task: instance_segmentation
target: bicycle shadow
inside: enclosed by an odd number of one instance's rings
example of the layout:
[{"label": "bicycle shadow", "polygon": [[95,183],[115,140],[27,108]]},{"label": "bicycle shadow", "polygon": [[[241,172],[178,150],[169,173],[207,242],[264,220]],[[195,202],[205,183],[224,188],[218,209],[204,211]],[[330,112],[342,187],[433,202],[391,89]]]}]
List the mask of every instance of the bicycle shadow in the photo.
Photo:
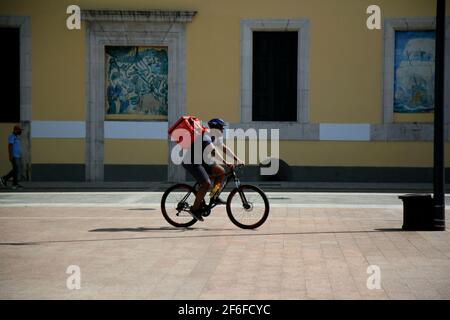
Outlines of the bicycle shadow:
[{"label": "bicycle shadow", "polygon": [[232,231],[237,229],[235,228],[214,228],[192,227],[183,228],[169,227],[138,227],[134,228],[130,227],[125,227],[121,228],[100,228],[96,229],[88,230],[88,232],[136,232],[169,231],[175,231],[179,232],[194,231]]},{"label": "bicycle shadow", "polygon": [[128,227],[125,227],[121,228],[100,228],[96,229],[88,230],[88,232],[139,232],[160,231],[184,231],[179,228],[171,227],[150,227],[152,228],[146,227],[134,227],[136,228]]}]

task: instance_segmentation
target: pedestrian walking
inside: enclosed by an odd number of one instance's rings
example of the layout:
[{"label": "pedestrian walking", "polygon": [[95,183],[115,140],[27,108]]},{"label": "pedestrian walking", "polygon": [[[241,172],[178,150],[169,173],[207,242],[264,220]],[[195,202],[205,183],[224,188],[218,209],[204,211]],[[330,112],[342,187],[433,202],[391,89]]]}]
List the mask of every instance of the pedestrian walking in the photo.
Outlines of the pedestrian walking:
[{"label": "pedestrian walking", "polygon": [[21,154],[22,154],[21,150],[20,137],[22,130],[19,125],[15,125],[12,133],[8,137],[8,148],[9,160],[12,165],[12,169],[9,173],[5,175],[0,178],[0,183],[6,188],[8,180],[13,179],[12,189],[23,188],[18,182],[20,174],[21,166]]}]

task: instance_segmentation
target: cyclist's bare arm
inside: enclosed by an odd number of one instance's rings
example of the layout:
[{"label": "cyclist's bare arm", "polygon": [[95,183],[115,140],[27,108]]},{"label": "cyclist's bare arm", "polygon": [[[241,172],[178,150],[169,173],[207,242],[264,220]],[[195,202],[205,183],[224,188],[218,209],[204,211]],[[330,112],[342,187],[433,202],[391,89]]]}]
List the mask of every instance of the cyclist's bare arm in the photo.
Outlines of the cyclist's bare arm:
[{"label": "cyclist's bare arm", "polygon": [[224,144],[222,144],[223,148],[223,153],[226,154],[227,154],[227,153],[233,157],[233,160],[237,162],[237,164],[243,164],[244,162],[236,156],[230,148],[229,148]]},{"label": "cyclist's bare arm", "polygon": [[221,153],[219,152],[218,151],[214,145],[212,145],[213,150],[212,151],[214,155],[214,158],[218,164],[222,163],[228,166],[229,167],[233,166],[233,163],[230,163],[226,162]]}]

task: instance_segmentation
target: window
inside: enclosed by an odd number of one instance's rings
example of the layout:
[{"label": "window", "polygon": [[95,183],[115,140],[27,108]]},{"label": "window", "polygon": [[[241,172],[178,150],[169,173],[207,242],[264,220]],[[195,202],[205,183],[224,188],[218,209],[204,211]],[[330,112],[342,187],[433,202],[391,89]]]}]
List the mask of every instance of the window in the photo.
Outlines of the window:
[{"label": "window", "polygon": [[305,133],[314,134],[310,127],[302,127],[309,123],[309,33],[310,25],[308,19],[242,19],[240,23],[241,27],[241,70],[240,85],[241,91],[240,100],[241,122],[250,124],[254,128],[265,128],[269,126],[288,129],[296,137]]},{"label": "window", "polygon": [[5,93],[2,98],[0,118],[0,122],[20,122],[20,28],[0,28],[0,39],[2,39],[2,48],[0,51],[0,58],[3,63],[2,66],[2,77],[8,80],[3,82],[2,92]]},{"label": "window", "polygon": [[298,40],[298,32],[294,31],[283,32],[273,31],[253,31],[253,59],[252,100],[253,104],[252,109],[252,121],[297,121],[297,82]]}]

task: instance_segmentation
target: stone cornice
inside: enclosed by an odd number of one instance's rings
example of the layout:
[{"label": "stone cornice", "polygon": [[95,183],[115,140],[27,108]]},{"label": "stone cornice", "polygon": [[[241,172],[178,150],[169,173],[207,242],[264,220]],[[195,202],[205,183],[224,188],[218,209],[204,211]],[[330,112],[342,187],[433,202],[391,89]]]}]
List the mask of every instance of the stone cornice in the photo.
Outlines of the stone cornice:
[{"label": "stone cornice", "polygon": [[170,11],[158,10],[138,11],[116,10],[81,10],[81,16],[82,20],[89,21],[109,21],[132,22],[182,22],[186,23],[191,22],[193,17],[196,15],[197,11]]}]

